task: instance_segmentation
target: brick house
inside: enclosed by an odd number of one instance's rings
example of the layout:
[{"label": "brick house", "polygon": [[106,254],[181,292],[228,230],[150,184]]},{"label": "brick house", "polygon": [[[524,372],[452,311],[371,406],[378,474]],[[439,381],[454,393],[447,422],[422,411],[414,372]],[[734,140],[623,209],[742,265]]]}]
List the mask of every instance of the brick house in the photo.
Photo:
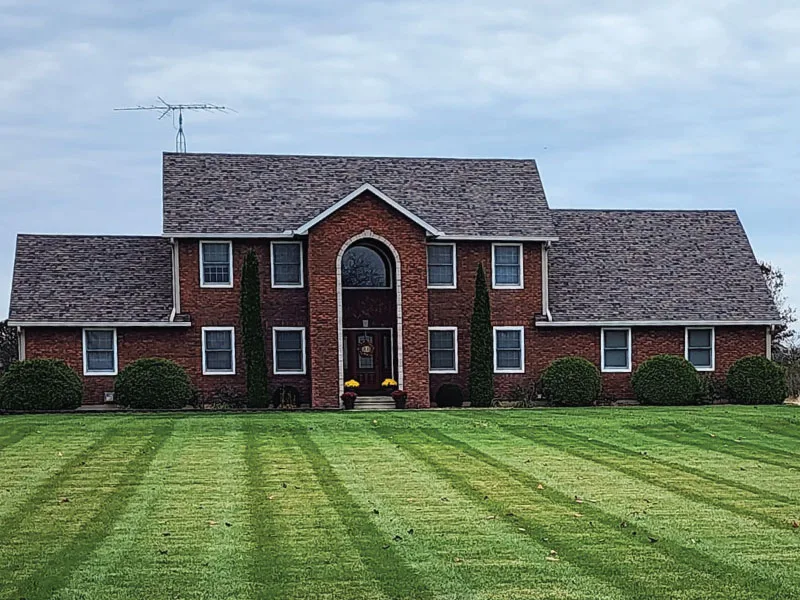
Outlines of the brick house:
[{"label": "brick house", "polygon": [[337,407],[344,380],[356,378],[365,394],[377,389],[384,377],[394,377],[409,394],[409,406],[427,407],[443,382],[466,385],[469,367],[470,323],[477,267],[483,263],[489,283],[494,335],[495,390],[501,396],[521,382],[537,377],[552,360],[567,355],[583,356],[600,367],[608,396],[630,396],[630,373],[645,359],[660,352],[686,356],[698,369],[722,376],[738,357],[770,353],[770,331],[779,319],[741,223],[734,211],[553,210],[548,206],[535,161],[515,160],[322,157],[166,153],[163,158],[163,233],[162,237],[18,235],[9,322],[19,328],[21,357],[61,357],[85,378],[85,403],[102,403],[118,370],[139,357],[160,356],[180,363],[203,394],[229,386],[243,391],[245,382],[239,318],[240,275],[245,253],[254,248],[260,260],[264,325],[272,385],[294,385],[314,407]]}]

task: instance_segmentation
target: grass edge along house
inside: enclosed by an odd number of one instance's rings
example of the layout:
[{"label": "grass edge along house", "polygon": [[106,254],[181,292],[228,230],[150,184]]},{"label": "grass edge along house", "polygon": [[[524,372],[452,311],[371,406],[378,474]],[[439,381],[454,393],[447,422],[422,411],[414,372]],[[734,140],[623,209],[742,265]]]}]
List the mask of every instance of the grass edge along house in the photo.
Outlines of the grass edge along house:
[{"label": "grass edge along house", "polygon": [[408,407],[428,407],[439,386],[452,382],[466,388],[470,357],[470,327],[478,266],[483,265],[490,300],[493,388],[500,397],[525,380],[536,378],[549,363],[562,356],[582,356],[599,366],[607,396],[630,397],[630,373],[644,360],[662,352],[686,357],[700,370],[724,375],[735,360],[752,354],[769,355],[771,327],[780,321],[744,230],[735,211],[557,210],[549,207],[534,160],[341,157],[166,153],[163,157],[163,234],[159,236],[18,235],[10,307],[10,323],[19,329],[21,358],[62,358],[84,378],[84,403],[103,403],[120,369],[139,357],[164,357],[182,365],[201,394],[246,387],[239,302],[243,262],[250,249],[258,256],[265,353],[271,386],[293,385],[314,408],[338,407],[345,380],[358,380],[365,395],[390,377],[408,394]]}]

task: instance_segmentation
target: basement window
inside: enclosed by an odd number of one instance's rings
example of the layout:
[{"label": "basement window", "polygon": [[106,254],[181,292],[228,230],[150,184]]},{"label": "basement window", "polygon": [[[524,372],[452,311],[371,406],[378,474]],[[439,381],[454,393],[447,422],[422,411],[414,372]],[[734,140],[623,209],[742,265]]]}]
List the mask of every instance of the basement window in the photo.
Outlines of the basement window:
[{"label": "basement window", "polygon": [[83,329],[83,353],[84,375],[117,375],[117,340],[116,329]]},{"label": "basement window", "polygon": [[201,287],[208,288],[218,287],[225,288],[229,288],[233,286],[232,281],[233,263],[232,265],[232,246],[231,242],[225,241],[221,242],[213,241],[200,241],[200,267]]},{"label": "basement window", "polygon": [[274,327],[273,332],[273,369],[275,375],[288,374],[297,374],[302,375],[306,373],[305,327]]},{"label": "basement window", "polygon": [[715,332],[714,328],[686,328],[685,341],[685,358],[699,371],[713,371],[715,368]]},{"label": "basement window", "polygon": [[601,329],[601,370],[604,372],[631,372],[631,329]]},{"label": "basement window", "polygon": [[202,329],[203,375],[235,375],[235,343],[233,327],[207,327]]}]

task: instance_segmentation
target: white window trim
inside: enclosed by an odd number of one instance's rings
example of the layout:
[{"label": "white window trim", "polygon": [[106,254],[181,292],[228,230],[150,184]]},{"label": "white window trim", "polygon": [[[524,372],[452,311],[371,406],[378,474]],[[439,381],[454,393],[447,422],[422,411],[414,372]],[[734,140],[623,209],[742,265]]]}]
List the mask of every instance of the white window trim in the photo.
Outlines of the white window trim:
[{"label": "white window trim", "polygon": [[[437,326],[428,328],[429,336],[428,335],[429,373],[436,374],[456,374],[459,372],[458,355],[458,328],[453,326]],[[431,356],[430,333],[432,331],[453,331],[454,349],[454,369],[434,369],[431,365]]]},{"label": "white window trim", "polygon": [[[615,327],[611,328],[601,328],[601,342],[600,346],[601,362],[601,372],[608,373],[627,373],[632,372],[632,333],[630,328],[624,328]],[[606,367],[605,362],[605,331],[624,331],[627,335],[627,367]]]},{"label": "white window trim", "polygon": [[710,340],[711,344],[711,367],[699,367],[695,366],[695,369],[700,372],[711,372],[715,371],[715,345],[716,340],[715,329],[714,327],[685,327],[685,334],[684,346],[685,350],[685,359],[689,362],[689,332],[693,330],[702,330],[700,331],[710,330],[711,332]]},{"label": "white window trim", "polygon": [[[522,243],[493,243],[491,248],[492,276],[492,289],[524,289],[524,268],[523,264],[524,260],[523,252],[524,248]],[[500,247],[510,247],[514,246],[519,248],[519,255],[520,259],[519,264],[519,284],[514,285],[504,284],[497,284],[495,275],[496,271],[495,248]]]},{"label": "white window trim", "polygon": [[[212,376],[221,376],[236,375],[236,360],[235,337],[235,327],[202,327],[202,369],[203,375]],[[206,363],[206,331],[229,331],[231,334],[231,362],[232,368],[229,370],[208,370]]]},{"label": "white window trim", "polygon": [[[273,327],[272,343],[273,351],[273,373],[275,376],[288,375],[306,375],[307,370],[306,335],[306,327]],[[300,370],[292,371],[278,371],[277,366],[277,337],[275,333],[281,331],[297,331],[301,332],[301,345],[302,355],[301,364],[302,368]]]},{"label": "white window trim", "polygon": [[[199,266],[200,288],[232,288],[233,286],[234,273],[233,268],[233,253],[232,242],[228,240],[200,240],[198,248],[199,252]],[[229,267],[230,281],[227,283],[204,283],[204,276],[203,253],[203,245],[208,243],[209,244],[227,244],[229,249],[228,251],[229,257]]]},{"label": "white window trim", "polygon": [[[271,285],[272,288],[304,288],[304,254],[303,243],[299,241],[273,241],[270,245],[270,263]],[[299,255],[300,263],[300,280],[299,284],[283,284],[275,282],[275,271],[274,266],[275,264],[274,249],[276,245],[298,245],[300,249]]]},{"label": "white window trim", "polygon": [[[83,350],[82,354],[83,362],[83,372],[84,376],[116,376],[118,373],[118,347],[117,332],[116,328],[96,327],[92,328],[84,328],[82,332],[82,342]],[[86,335],[87,331],[113,331],[113,370],[109,371],[89,371],[88,366],[87,346]]]},{"label": "white window trim", "polygon": [[[457,252],[455,243],[429,243],[426,247],[426,278],[428,278],[427,285],[428,289],[457,289]],[[451,248],[453,271],[453,284],[431,284],[429,280],[430,266],[427,261],[427,246],[450,246]]]},{"label": "white window trim", "polygon": [[[516,374],[525,373],[525,330],[524,326],[495,326],[493,329],[493,371],[497,374]],[[517,369],[502,369],[498,368],[497,359],[497,331],[510,331],[512,330],[520,332],[520,362],[521,368]]]}]

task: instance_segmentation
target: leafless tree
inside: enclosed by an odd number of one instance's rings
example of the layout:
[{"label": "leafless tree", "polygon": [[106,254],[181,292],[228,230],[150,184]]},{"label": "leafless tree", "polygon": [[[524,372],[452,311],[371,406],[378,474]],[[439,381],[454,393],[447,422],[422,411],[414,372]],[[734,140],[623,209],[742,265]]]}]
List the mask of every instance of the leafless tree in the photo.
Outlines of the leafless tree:
[{"label": "leafless tree", "polygon": [[0,375],[4,372],[12,362],[18,360],[18,349],[17,332],[15,328],[9,326],[7,320],[0,322]]}]

